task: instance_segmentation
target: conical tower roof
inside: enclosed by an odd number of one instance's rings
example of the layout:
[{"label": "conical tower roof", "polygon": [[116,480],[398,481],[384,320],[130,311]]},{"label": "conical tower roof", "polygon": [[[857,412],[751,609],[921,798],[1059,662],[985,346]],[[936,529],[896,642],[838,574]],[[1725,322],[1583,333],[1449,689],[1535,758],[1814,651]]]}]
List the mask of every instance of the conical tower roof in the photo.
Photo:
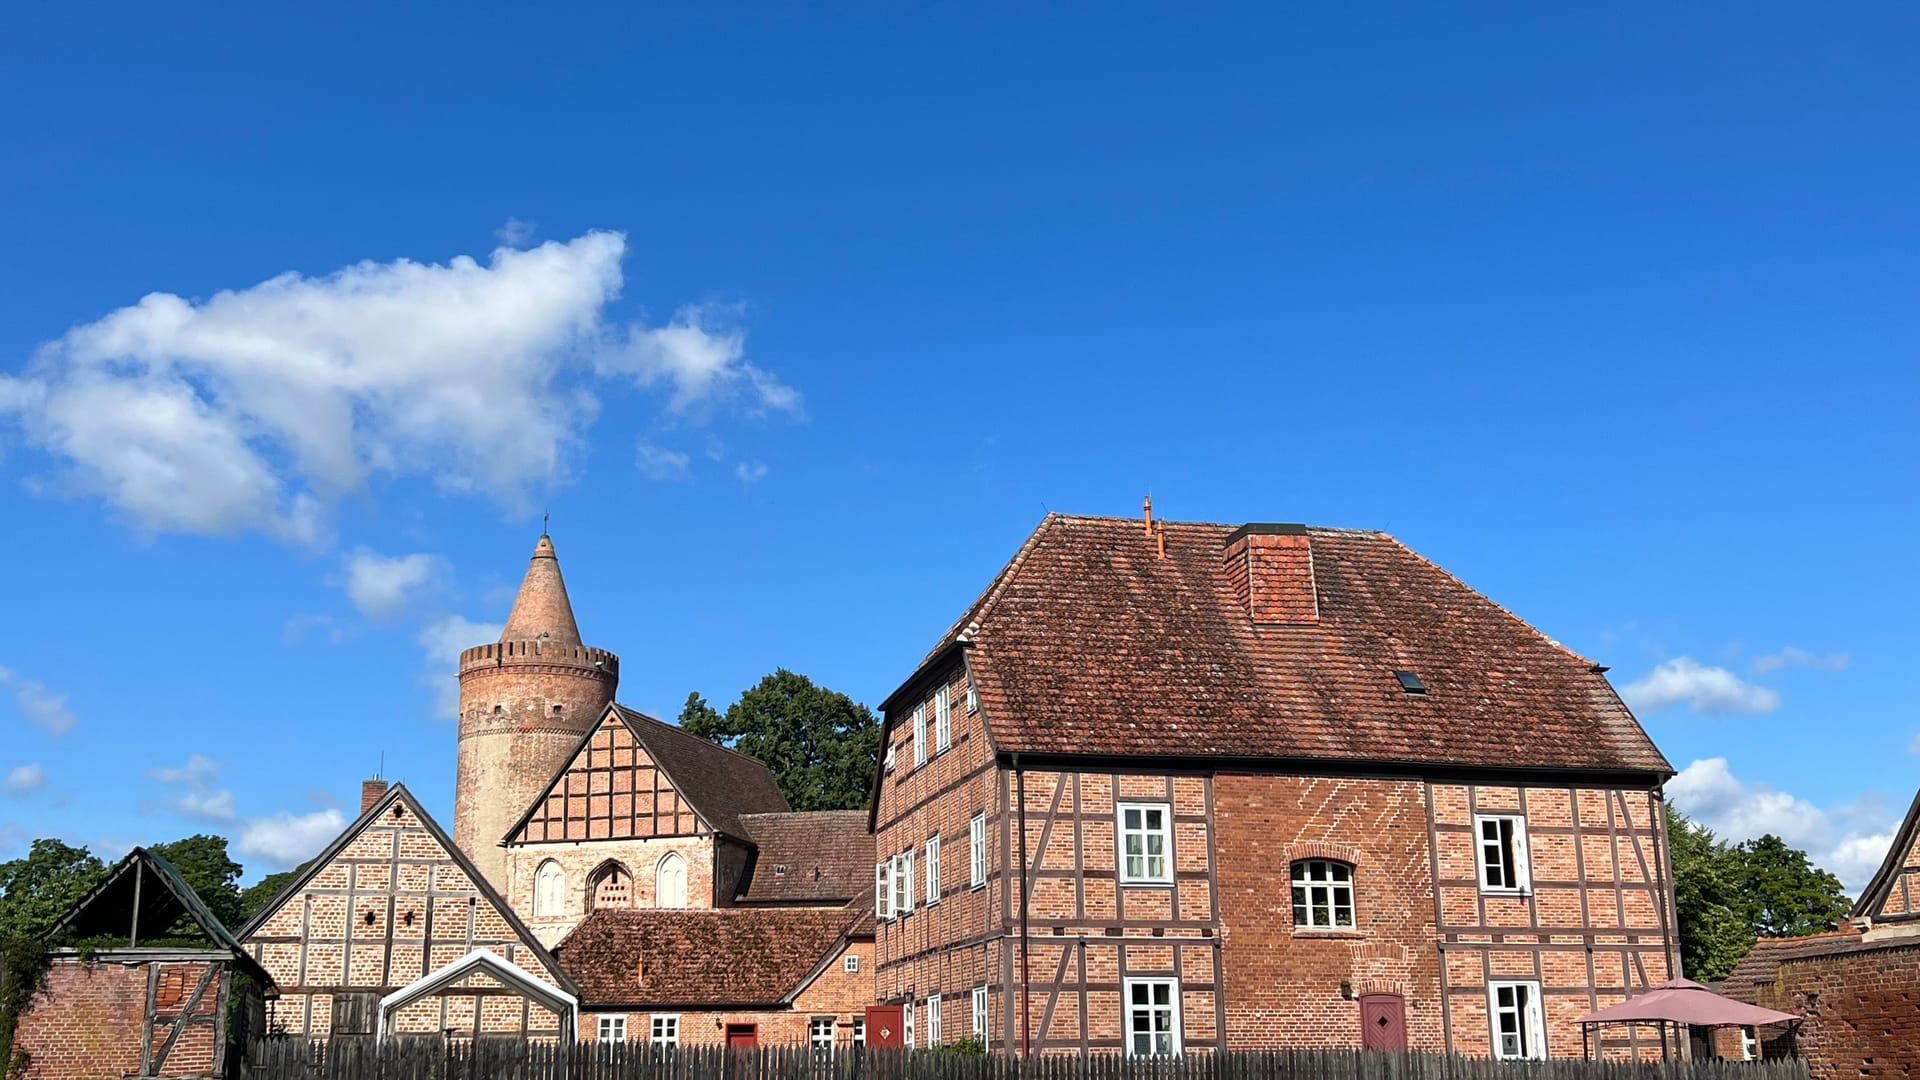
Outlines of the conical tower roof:
[{"label": "conical tower roof", "polygon": [[544,533],[539,539],[500,641],[544,640],[559,644],[576,645],[582,644],[552,541]]}]

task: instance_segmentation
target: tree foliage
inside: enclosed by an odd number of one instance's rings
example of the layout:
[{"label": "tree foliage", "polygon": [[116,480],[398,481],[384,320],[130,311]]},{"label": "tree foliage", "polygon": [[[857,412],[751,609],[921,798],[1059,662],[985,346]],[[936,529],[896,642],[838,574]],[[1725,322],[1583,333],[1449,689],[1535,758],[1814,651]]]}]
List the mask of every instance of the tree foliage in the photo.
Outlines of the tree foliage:
[{"label": "tree foliage", "polygon": [[227,838],[204,834],[198,834],[180,840],[150,846],[150,851],[173,865],[217,919],[229,929],[237,928],[243,920],[243,908],[238,881],[244,867],[229,856]]},{"label": "tree foliage", "polygon": [[103,878],[106,866],[84,847],[75,847],[55,838],[36,839],[25,856],[0,864],[0,938],[38,938]]},{"label": "tree foliage", "polygon": [[795,810],[855,809],[867,806],[879,744],[879,725],[873,712],[846,695],[815,684],[810,678],[782,668],[764,677],[721,714],[698,693],[689,694],[678,723],[685,730],[760,759],[768,764],[783,795]]},{"label": "tree foliage", "polygon": [[1797,936],[1832,931],[1846,917],[1850,904],[1837,877],[1814,866],[1807,855],[1771,834],[1736,845],[1730,845],[1668,806],[1668,831],[1683,968],[1689,977],[1703,982],[1723,978],[1759,937]]},{"label": "tree foliage", "polygon": [[304,863],[294,869],[265,875],[261,880],[243,890],[240,895],[242,921],[251,919],[270,903],[288,883],[307,869],[308,863]]}]

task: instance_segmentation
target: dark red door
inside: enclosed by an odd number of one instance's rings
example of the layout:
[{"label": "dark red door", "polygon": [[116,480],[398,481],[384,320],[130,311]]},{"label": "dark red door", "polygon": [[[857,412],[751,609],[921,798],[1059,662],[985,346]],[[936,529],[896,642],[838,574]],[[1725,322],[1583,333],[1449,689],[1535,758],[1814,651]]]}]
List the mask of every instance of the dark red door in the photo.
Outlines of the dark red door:
[{"label": "dark red door", "polygon": [[726,1042],[729,1049],[750,1049],[756,1047],[758,1041],[756,1024],[727,1024],[726,1029]]},{"label": "dark red door", "polygon": [[1372,1051],[1404,1052],[1407,1048],[1407,1038],[1404,999],[1401,995],[1390,993],[1371,993],[1359,995],[1359,1003],[1363,1048]]},{"label": "dark red door", "polygon": [[874,1005],[867,1007],[865,1029],[867,1046],[882,1048],[900,1048],[905,1046],[904,1018],[903,1007],[899,1005]]}]

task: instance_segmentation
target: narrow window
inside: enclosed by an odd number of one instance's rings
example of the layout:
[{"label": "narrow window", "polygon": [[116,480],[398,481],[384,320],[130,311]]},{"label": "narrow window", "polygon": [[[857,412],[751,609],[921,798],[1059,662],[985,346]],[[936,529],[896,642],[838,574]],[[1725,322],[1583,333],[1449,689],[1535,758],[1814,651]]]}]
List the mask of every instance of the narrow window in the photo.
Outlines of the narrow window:
[{"label": "narrow window", "polygon": [[809,1031],[809,1043],[816,1052],[830,1052],[834,1046],[835,1019],[831,1017],[815,1017],[810,1020]]},{"label": "narrow window", "polygon": [[927,1044],[930,1048],[940,1046],[942,1042],[941,994],[931,994],[927,1001],[928,1022],[927,1027]]},{"label": "narrow window", "polygon": [[855,1045],[864,1046],[866,1042],[865,1017],[856,1015],[853,1021],[852,1041]]},{"label": "narrow window", "polygon": [[564,915],[565,875],[558,861],[550,859],[542,863],[536,871],[533,909],[535,917],[556,917]]},{"label": "narrow window", "polygon": [[598,1041],[605,1043],[622,1043],[626,1041],[626,1018],[622,1016],[601,1016],[598,1020]]},{"label": "narrow window", "polygon": [[1127,1049],[1130,1056],[1174,1056],[1181,1052],[1177,982],[1171,979],[1130,979],[1125,981]]},{"label": "narrow window", "polygon": [[984,812],[973,815],[970,821],[969,832],[970,888],[979,888],[985,886],[987,873],[986,828],[986,818]]},{"label": "narrow window", "polygon": [[977,690],[970,680],[965,691],[965,704],[966,710],[969,715],[977,714],[979,708]]},{"label": "narrow window", "polygon": [[892,919],[891,904],[891,871],[889,862],[876,863],[875,894],[876,917],[883,921]]},{"label": "narrow window", "polygon": [[942,752],[949,748],[951,727],[950,721],[951,701],[951,686],[944,685],[939,687],[934,696],[935,714],[935,753]]},{"label": "narrow window", "polygon": [[926,904],[931,905],[938,903],[940,896],[939,872],[940,839],[936,834],[927,840],[925,850],[925,884]]},{"label": "narrow window", "polygon": [[1352,928],[1355,924],[1352,868],[1348,863],[1322,859],[1299,860],[1293,864],[1292,881],[1292,903],[1295,928]]},{"label": "narrow window", "polygon": [[988,1010],[988,989],[984,984],[973,988],[971,1016],[972,1029],[971,1033],[974,1038],[979,1040],[984,1048],[990,1045]]},{"label": "narrow window", "polygon": [[917,767],[924,765],[927,759],[927,718],[925,704],[916,705],[913,715],[913,742],[914,764]]},{"label": "narrow window", "polygon": [[860,969],[860,958],[857,954],[849,953],[843,958],[843,970],[847,973],[858,973]]},{"label": "narrow window", "polygon": [[1490,815],[1476,817],[1476,844],[1482,891],[1521,891],[1527,888],[1528,881],[1524,819],[1514,815]]},{"label": "narrow window", "polygon": [[679,1015],[654,1015],[651,1020],[651,1029],[650,1040],[652,1044],[664,1046],[677,1046],[679,1042]]},{"label": "narrow window", "polygon": [[1488,985],[1494,1057],[1505,1059],[1540,1059],[1545,1057],[1544,1027],[1538,982],[1495,982]]},{"label": "narrow window", "polygon": [[916,1005],[914,1000],[910,995],[906,1001],[903,1011],[904,1045],[909,1050],[915,1047],[915,1023]]},{"label": "narrow window", "polygon": [[910,848],[901,854],[902,864],[902,890],[899,902],[901,909],[906,912],[911,912],[915,904],[915,852]]},{"label": "narrow window", "polygon": [[1171,846],[1170,810],[1167,804],[1121,804],[1119,808],[1122,858],[1121,880],[1126,883],[1170,883],[1172,879],[1169,861]]},{"label": "narrow window", "polygon": [[656,908],[686,908],[688,901],[686,860],[676,852],[669,852],[660,859],[656,869]]},{"label": "narrow window", "polygon": [[1759,1059],[1761,1055],[1758,1046],[1755,1029],[1751,1027],[1740,1028],[1742,1059],[1750,1061]]}]

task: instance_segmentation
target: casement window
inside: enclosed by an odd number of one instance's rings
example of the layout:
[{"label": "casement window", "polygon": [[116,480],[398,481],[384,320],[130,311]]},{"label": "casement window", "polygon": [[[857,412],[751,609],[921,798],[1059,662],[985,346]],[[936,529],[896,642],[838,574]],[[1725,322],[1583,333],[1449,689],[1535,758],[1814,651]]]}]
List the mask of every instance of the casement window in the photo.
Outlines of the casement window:
[{"label": "casement window", "polygon": [[974,815],[969,822],[970,888],[979,888],[985,886],[987,874],[986,819],[984,812]]},{"label": "casement window", "polygon": [[1755,1029],[1751,1027],[1745,1027],[1740,1029],[1742,1060],[1752,1061],[1761,1058],[1761,1053],[1757,1041]]},{"label": "casement window", "polygon": [[937,904],[940,898],[939,870],[940,838],[936,835],[928,838],[925,847],[925,903],[929,905]]},{"label": "casement window", "polygon": [[910,914],[913,907],[913,860],[912,851],[894,855],[883,867],[888,878],[887,899],[888,919],[898,919]]},{"label": "casement window", "polygon": [[906,1000],[903,1012],[903,1030],[904,1048],[911,1049],[915,1047],[915,1026],[916,1004],[911,994]]},{"label": "casement window", "polygon": [[934,698],[934,728],[935,736],[934,741],[935,753],[942,752],[949,748],[951,739],[951,687],[943,684],[936,692]]},{"label": "casement window", "polygon": [[1482,892],[1521,892],[1528,887],[1527,845],[1524,818],[1516,815],[1482,815],[1475,818],[1476,851]]},{"label": "casement window", "polygon": [[809,1042],[812,1049],[823,1052],[832,1050],[835,1043],[835,1017],[815,1017],[810,1020],[809,1029]]},{"label": "casement window", "polygon": [[849,953],[843,959],[843,971],[850,974],[859,972],[860,968],[860,958],[857,954]]},{"label": "casement window", "polygon": [[966,710],[969,715],[977,714],[979,707],[977,690],[970,680],[965,689],[965,704]]},{"label": "casement window", "polygon": [[909,914],[915,906],[915,851],[910,848],[901,854],[902,870],[899,879],[901,883],[901,891],[897,899],[898,909]]},{"label": "casement window", "polygon": [[895,764],[896,752],[895,746],[890,742],[886,748],[884,760],[884,769],[887,773],[891,773],[894,769]]},{"label": "casement window", "polygon": [[535,917],[556,917],[564,915],[565,895],[565,873],[557,861],[550,859],[540,864],[535,875],[533,912]]},{"label": "casement window", "polygon": [[891,900],[892,875],[890,862],[876,863],[875,895],[876,918],[885,921],[892,919]]},{"label": "casement window", "polygon": [[1530,981],[1490,982],[1488,990],[1493,1056],[1503,1059],[1542,1059],[1546,1057],[1543,1014],[1539,983]]},{"label": "casement window", "polygon": [[651,1018],[650,1041],[653,1045],[666,1046],[677,1046],[679,1042],[679,1027],[680,1017],[676,1015],[656,1015]]},{"label": "casement window", "polygon": [[916,706],[912,715],[913,754],[915,768],[924,765],[927,760],[927,716],[925,703]]},{"label": "casement window", "polygon": [[1292,901],[1295,928],[1350,928],[1355,925],[1353,879],[1353,869],[1348,863],[1324,859],[1307,859],[1294,862],[1292,868]]},{"label": "casement window", "polygon": [[1122,857],[1119,869],[1122,883],[1170,883],[1172,879],[1170,857],[1172,842],[1170,807],[1166,804],[1132,804],[1122,803],[1118,810]]},{"label": "casement window", "polygon": [[605,1043],[624,1043],[626,1039],[626,1016],[602,1016],[598,1018],[597,1029],[598,1041]]},{"label": "casement window", "polygon": [[988,988],[984,984],[973,988],[971,1006],[971,1036],[981,1042],[983,1048],[990,1046],[988,1008]]},{"label": "casement window", "polygon": [[856,1015],[852,1022],[852,1041],[854,1045],[862,1046],[866,1045],[866,1033],[864,1016]]},{"label": "casement window", "polygon": [[930,1048],[940,1046],[942,1042],[942,996],[936,993],[930,996],[927,1001],[927,1044]]},{"label": "casement window", "polygon": [[1126,1040],[1127,1051],[1130,1056],[1173,1056],[1181,1053],[1179,994],[1177,981],[1172,979],[1129,979],[1124,981]]}]

